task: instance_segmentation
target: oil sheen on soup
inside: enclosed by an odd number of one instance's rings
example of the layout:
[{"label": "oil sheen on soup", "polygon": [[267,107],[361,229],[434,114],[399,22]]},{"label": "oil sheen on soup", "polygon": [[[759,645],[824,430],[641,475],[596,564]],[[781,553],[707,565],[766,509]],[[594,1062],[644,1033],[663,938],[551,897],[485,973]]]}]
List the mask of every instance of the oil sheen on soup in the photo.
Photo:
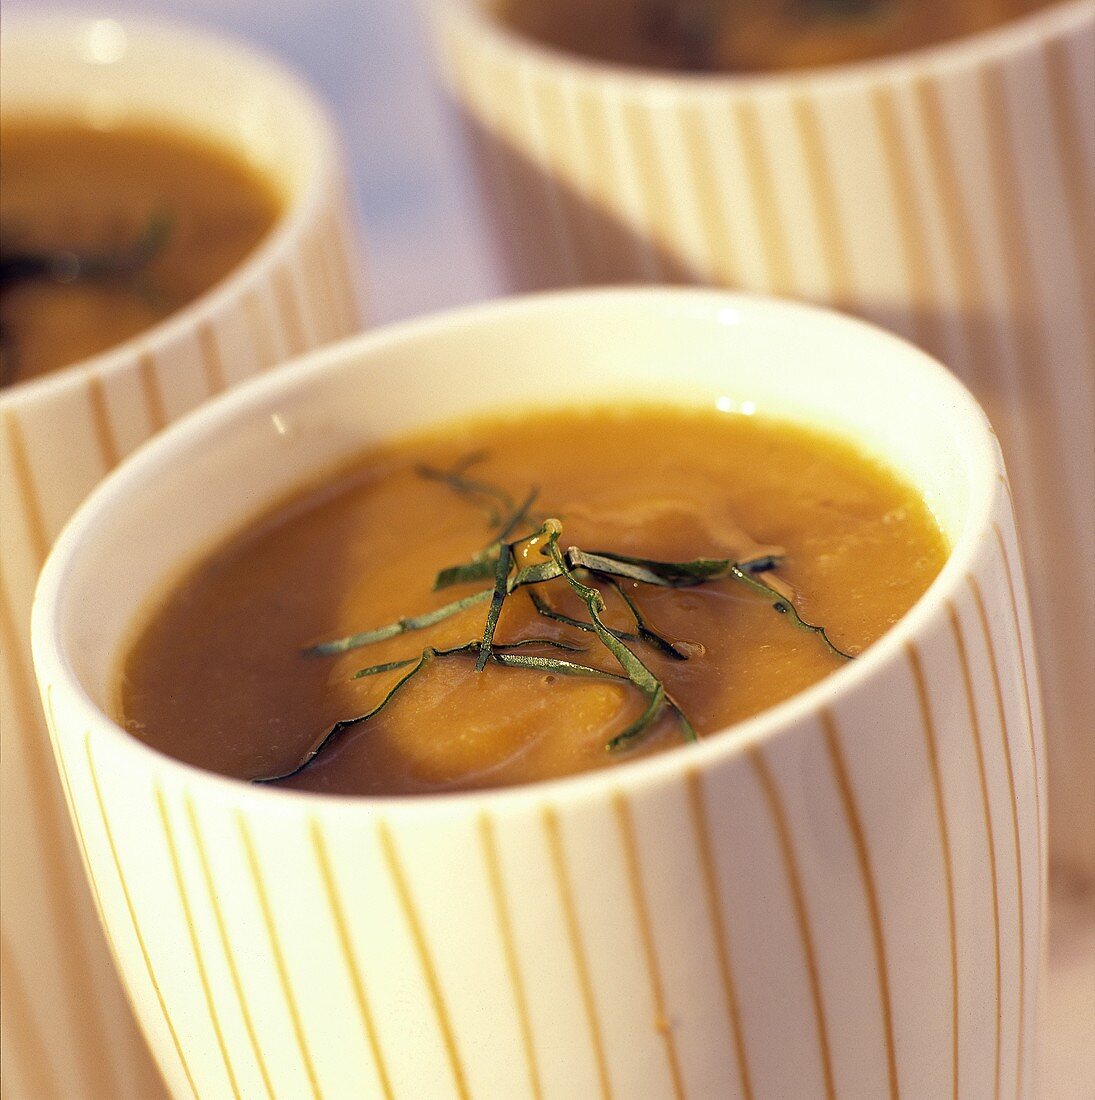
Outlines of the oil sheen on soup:
[{"label": "oil sheen on soup", "polygon": [[0,123],[0,384],[11,384],[78,362],[134,336],[200,295],[233,270],[269,231],[282,205],[281,198],[269,180],[230,151],[184,134],[134,123],[100,131],[73,119],[4,117]]},{"label": "oil sheen on soup", "polygon": [[852,62],[908,51],[983,31],[1046,6],[1051,0],[596,0],[496,0],[501,19],[520,32],[561,50],[612,63],[682,71],[737,72],[777,71]]},{"label": "oil sheen on soup", "polygon": [[757,415],[641,407],[471,422],[376,450],[324,484],[293,497],[234,536],[186,576],[142,624],[118,677],[117,712],[133,735],[177,758],[226,775],[321,791],[369,794],[410,794],[524,783],[598,768],[686,744],[786,699],[852,660],[902,616],[935,578],[947,555],[946,540],[919,495],[903,481],[839,440]]}]

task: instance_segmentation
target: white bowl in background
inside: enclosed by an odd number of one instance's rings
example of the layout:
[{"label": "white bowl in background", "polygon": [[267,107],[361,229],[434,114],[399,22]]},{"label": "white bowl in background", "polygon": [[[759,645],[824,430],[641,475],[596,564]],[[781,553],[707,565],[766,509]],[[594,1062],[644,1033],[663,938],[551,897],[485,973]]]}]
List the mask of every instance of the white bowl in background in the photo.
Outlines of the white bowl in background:
[{"label": "white bowl in background", "polygon": [[3,628],[0,661],[0,761],[3,922],[3,1076],[14,1095],[100,1100],[147,1100],[161,1091],[112,970],[65,819],[64,799],[49,759],[48,738],[33,683],[29,643],[30,608],[38,572],[56,534],[93,485],[122,458],[158,430],[208,397],[291,356],[362,327],[358,248],[345,185],[338,138],[324,108],[296,77],[249,49],[182,27],[128,20],[53,17],[29,21],[5,20],[0,49],[0,104],[5,118],[56,116],[111,122],[157,123],[229,147],[275,183],[285,209],[266,238],[226,278],[184,308],[139,335],[77,365],[0,390],[0,618]]}]

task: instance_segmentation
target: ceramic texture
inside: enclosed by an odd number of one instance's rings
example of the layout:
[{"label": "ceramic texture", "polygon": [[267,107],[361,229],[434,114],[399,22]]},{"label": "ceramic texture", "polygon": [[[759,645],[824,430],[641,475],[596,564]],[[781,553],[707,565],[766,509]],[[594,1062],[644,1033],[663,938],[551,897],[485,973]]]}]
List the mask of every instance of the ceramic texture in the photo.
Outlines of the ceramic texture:
[{"label": "ceramic texture", "polygon": [[[105,482],[64,533],[44,572],[34,612],[34,658],[61,773],[102,918],[143,1028],[175,1096],[459,1097],[957,1096],[985,1094],[1032,1097],[1044,918],[1045,758],[1029,618],[1008,488],[995,438],[970,395],[927,355],[872,327],[811,308],[704,291],[634,291],[564,294],[497,304],[407,325],[322,351],[203,409]],[[549,375],[560,392],[600,402],[636,397],[776,414],[851,436],[918,485],[955,547],[941,575],[912,611],[863,657],[791,701],[697,745],[595,774],[504,791],[410,799],[335,798],[248,786],[178,764],[122,733],[105,714],[117,660],[137,614],[181,565],[292,488],[374,442],[455,416],[537,404]]]},{"label": "ceramic texture", "polygon": [[149,1100],[163,1091],[131,1018],[96,921],[53,765],[32,675],[29,639],[31,601],[40,566],[60,528],[96,482],[142,442],[203,400],[293,354],[360,329],[362,314],[355,239],[335,137],[326,115],[296,79],[249,51],[179,29],[104,20],[5,24],[2,51],[2,93],[4,114],[63,113],[107,124],[120,118],[161,121],[232,144],[277,182],[286,197],[286,210],[269,237],[232,275],[196,302],[140,336],[77,366],[0,391],[0,624],[2,628],[2,719],[3,1073],[5,1096]]},{"label": "ceramic texture", "polygon": [[918,343],[955,370],[979,399],[1002,439],[1020,513],[1046,693],[1051,765],[1051,850],[1055,863],[1095,882],[1095,675],[1095,495],[1091,490],[1095,451],[1095,0],[1069,0],[988,34],[889,60],[786,76],[671,78],[568,58],[511,35],[490,20],[484,0],[435,0],[439,39],[451,89],[462,110],[499,246],[515,284],[524,288],[622,281],[706,282],[826,302],[868,318]]}]

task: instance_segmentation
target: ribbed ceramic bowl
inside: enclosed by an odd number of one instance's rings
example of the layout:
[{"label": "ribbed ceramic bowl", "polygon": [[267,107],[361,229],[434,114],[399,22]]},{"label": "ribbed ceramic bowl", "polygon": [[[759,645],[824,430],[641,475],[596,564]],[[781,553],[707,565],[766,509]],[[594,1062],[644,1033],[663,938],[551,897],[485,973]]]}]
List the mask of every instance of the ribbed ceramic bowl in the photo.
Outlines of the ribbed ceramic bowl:
[{"label": "ribbed ceramic bowl", "polygon": [[1095,711],[1095,497],[1090,488],[1095,439],[1095,0],[1067,0],[988,33],[886,60],[783,76],[675,76],[592,63],[551,51],[506,31],[490,16],[491,0],[433,0],[450,86],[467,123],[500,247],[517,287],[632,281],[702,282],[801,297],[851,310],[915,341],[956,371],[985,407],[1002,440],[1018,501],[1046,690],[1051,766],[1051,850],[1055,861],[1095,880],[1095,744],[1091,716]]},{"label": "ribbed ceramic bowl", "polygon": [[[163,436],[100,487],[62,535],[44,571],[34,610],[34,659],[71,808],[106,927],[145,1032],[175,1095],[498,1097],[952,1096],[988,1093],[1031,1097],[1043,919],[1044,756],[1026,601],[1005,475],[990,427],[969,394],[935,361],[879,329],[808,307],[703,290],[579,292],[492,304],[379,332],[317,353],[212,404]],[[148,601],[212,543],[313,477],[373,443],[451,418],[542,404],[545,380],[588,403],[638,398],[775,414],[844,435],[915,482],[954,545],[944,570],[912,612],[861,658],[792,700],[699,744],[589,775],[501,791],[398,799],[327,797],[246,785],[181,765],[123,733],[106,710],[121,651]]]},{"label": "ribbed ceramic bowl", "polygon": [[269,236],[235,272],[197,301],[134,339],[58,373],[0,390],[0,614],[2,661],[0,770],[3,919],[2,1011],[4,1091],[12,1096],[148,1100],[163,1088],[156,1081],[111,967],[69,832],[32,677],[29,642],[30,606],[39,569],[60,527],[95,483],[124,456],[170,421],[214,394],[286,357],[361,328],[356,248],[335,134],[328,116],[306,87],[271,62],[234,45],[178,28],[109,20],[53,19],[29,24],[5,19],[0,55],[0,108],[5,116],[56,114],[86,118],[159,122],[231,146],[273,180],[285,196],[285,211]]}]

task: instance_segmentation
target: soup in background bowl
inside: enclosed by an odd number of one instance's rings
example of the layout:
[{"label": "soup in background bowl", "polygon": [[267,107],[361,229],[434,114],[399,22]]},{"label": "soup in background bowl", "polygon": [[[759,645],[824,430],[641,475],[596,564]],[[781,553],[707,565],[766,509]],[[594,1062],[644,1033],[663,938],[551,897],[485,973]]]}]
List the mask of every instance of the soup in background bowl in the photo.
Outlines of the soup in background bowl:
[{"label": "soup in background bowl", "polygon": [[[902,341],[849,319],[801,306],[703,291],[629,290],[523,298],[425,319],[329,348],[212,404],[144,450],[99,489],[64,533],[44,573],[34,612],[35,661],[61,772],[120,965],[148,1038],[172,1086],[219,1096],[234,1079],[244,1093],[267,1082],[284,1095],[370,1090],[405,1096],[766,1095],[948,1095],[998,1079],[1002,1089],[1031,1097],[1042,922],[1044,750],[1024,591],[1003,465],[983,413],[947,371]],[[365,452],[447,423],[561,407],[625,408],[639,402],[682,417],[767,418],[842,440],[910,486],[952,548],[940,573],[906,615],[859,656],[794,696],[711,737],[581,775],[498,789],[399,797],[334,795],[238,781],[177,761],[123,729],[112,717],[119,668],[149,610],[231,534]],[[233,689],[211,678],[200,691],[220,695]],[[652,607],[639,605],[654,631],[662,624]],[[475,546],[453,544],[452,566]],[[566,706],[550,716],[566,732]]]},{"label": "soup in background bowl", "polygon": [[234,150],[165,128],[120,125],[105,129],[76,118],[13,119],[0,113],[0,385],[7,385],[84,360],[137,334],[181,308],[229,274],[261,241],[282,211],[276,181],[257,172]]},{"label": "soup in background bowl", "polygon": [[[114,972],[65,818],[64,796],[49,759],[48,734],[33,683],[29,638],[31,601],[38,573],[56,534],[93,485],[131,451],[172,420],[219,392],[295,353],[361,328],[357,246],[334,127],[324,109],[295,77],[254,52],[202,33],[138,21],[60,17],[5,21],[0,42],[0,103],[3,109],[5,214],[9,197],[8,129],[49,119],[103,131],[104,144],[135,134],[170,134],[187,148],[212,149],[259,190],[270,225],[246,257],[189,304],[162,317],[158,296],[183,292],[159,266],[188,232],[188,216],[164,210],[153,196],[135,223],[117,226],[117,239],[106,243],[82,223],[62,227],[43,245],[98,249],[105,243],[112,262],[136,268],[124,273],[156,307],[155,324],[90,358],[0,389],[0,750],[3,956],[2,1069],[5,1090],[15,1095],[147,1100],[163,1093]],[[80,307],[99,312],[102,281],[62,289],[80,292]],[[149,231],[161,212],[169,216],[148,265],[132,262],[148,254]],[[56,287],[17,286],[12,294],[53,296]],[[73,182],[60,174],[40,191],[65,191]],[[8,327],[7,292],[0,316]]]},{"label": "soup in background bowl", "polygon": [[612,63],[682,72],[759,72],[801,69],[870,59],[917,49],[991,29],[1050,4],[1055,0],[834,0],[603,0],[595,5],[578,0],[496,0],[498,17],[514,30],[563,51]]}]

